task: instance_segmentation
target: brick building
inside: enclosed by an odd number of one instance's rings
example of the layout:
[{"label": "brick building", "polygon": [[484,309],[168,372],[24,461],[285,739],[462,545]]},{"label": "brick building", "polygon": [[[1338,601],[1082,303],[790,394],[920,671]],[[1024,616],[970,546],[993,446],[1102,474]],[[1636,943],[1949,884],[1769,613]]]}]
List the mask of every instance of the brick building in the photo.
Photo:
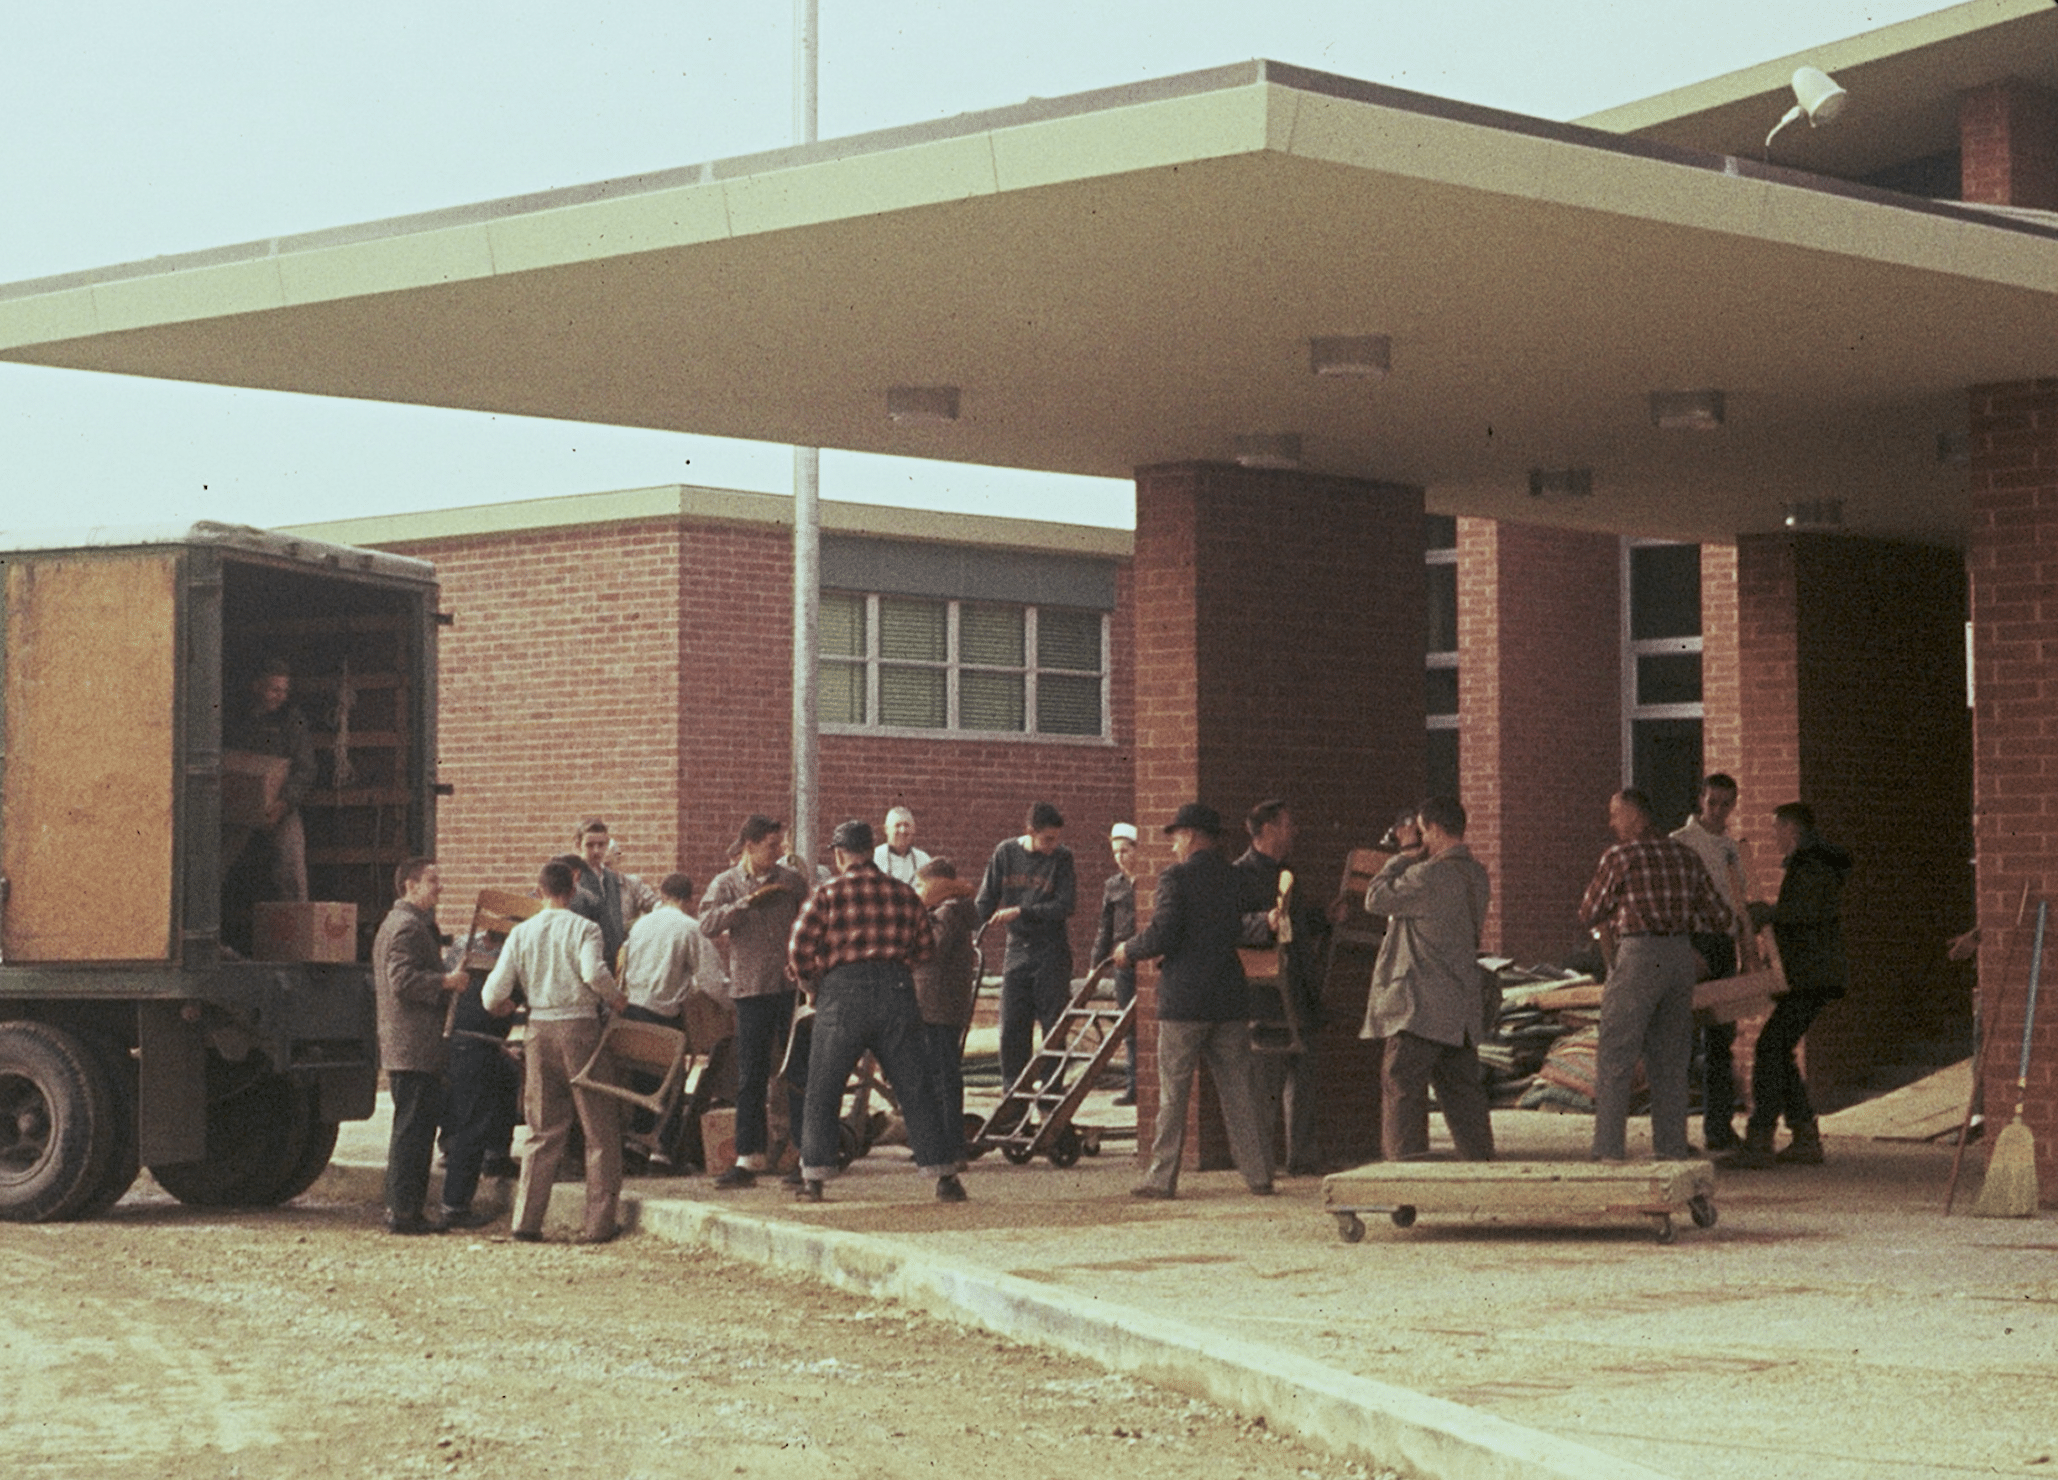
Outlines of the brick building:
[{"label": "brick building", "polygon": [[[1766,808],[1802,794],[1862,863],[1852,889],[1853,996],[1811,1035],[1811,1069],[1832,1086],[1963,1037],[1967,981],[1940,965],[1937,943],[1977,911],[1982,989],[1997,1043],[2021,1033],[2017,901],[2058,891],[2058,640],[2058,55],[2058,10],[2040,0],[1979,0],[1571,123],[1546,121],[1262,61],[586,186],[0,288],[0,355],[14,360],[1137,479],[1132,595],[1134,704],[1134,810],[1147,820],[1202,792],[1257,790],[1264,769],[1337,808],[1312,826],[1304,872],[1333,878],[1349,820],[1457,773],[1497,875],[1501,942],[1544,948],[1601,839],[1596,793],[1639,771],[1676,779],[1695,760],[1739,774],[1747,836],[1768,837]],[[2058,1195],[2058,1013],[2036,1033],[2029,1111],[2048,1195]],[[641,619],[692,628],[692,531],[637,546],[634,581],[682,591]],[[1855,101],[1833,124],[1779,128],[1799,66],[1830,72]],[[663,779],[626,814],[654,837],[698,826],[694,798]],[[875,757],[862,736],[824,742],[825,794]],[[685,724],[652,738],[686,777],[714,771]],[[598,662],[608,635],[566,582],[558,599]],[[1364,1093],[1355,1059],[1331,1057],[1339,1104]],[[1459,519],[1431,559],[1423,512]],[[1692,569],[1700,589],[1693,633],[1675,596]],[[2005,1052],[1988,1066],[1990,1094],[2013,1101]],[[569,708],[550,707],[565,742],[590,741]],[[1449,591],[1448,620],[1426,631],[1427,594]],[[909,394],[951,415],[895,416]],[[698,675],[681,665],[676,703],[691,705]]]}]

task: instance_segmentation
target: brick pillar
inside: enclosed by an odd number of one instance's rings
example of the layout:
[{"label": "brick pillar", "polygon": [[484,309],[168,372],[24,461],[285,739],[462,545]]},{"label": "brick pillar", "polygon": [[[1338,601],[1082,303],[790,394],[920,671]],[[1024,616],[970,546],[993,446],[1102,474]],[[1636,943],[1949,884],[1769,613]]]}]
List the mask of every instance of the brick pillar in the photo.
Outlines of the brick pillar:
[{"label": "brick pillar", "polygon": [[1877,1075],[1947,1062],[1965,1043],[1969,980],[1942,960],[1941,945],[1971,917],[1970,735],[1963,690],[1964,571],[1955,552],[1932,547],[1822,534],[1742,536],[1736,547],[1737,659],[1741,749],[1733,768],[1743,793],[1733,831],[1748,845],[1754,894],[1773,899],[1780,880],[1770,813],[1780,802],[1810,801],[1825,835],[1853,851],[1857,865],[1844,893],[1843,920],[1851,974],[1850,996],[1826,1010],[1808,1037],[1808,1074],[1817,1099],[1833,1104]]},{"label": "brick pillar", "polygon": [[[1136,820],[1149,839],[1182,803],[1198,798],[1217,808],[1232,827],[1224,846],[1242,851],[1241,817],[1257,800],[1280,795],[1292,803],[1301,833],[1293,864],[1305,887],[1326,896],[1335,888],[1348,849],[1375,841],[1393,810],[1420,796],[1425,764],[1423,509],[1420,490],[1296,472],[1255,471],[1214,464],[1177,464],[1138,471],[1135,561]],[[1377,1064],[1372,1045],[1357,1039],[1369,979],[1362,962],[1343,962],[1330,982],[1317,1058],[1323,1083],[1322,1151],[1332,1161],[1369,1161],[1378,1145]],[[1139,974],[1139,1136],[1146,1154],[1156,1119],[1155,976],[1148,968]],[[1212,1093],[1205,1086],[1187,1141],[1188,1165],[1207,1169],[1230,1164]],[[1139,889],[1139,909],[1147,919],[1150,889]]]},{"label": "brick pillar", "polygon": [[[1981,940],[1979,979],[1991,1035],[1985,1077],[1988,1123],[1997,1127],[2013,1117],[2035,902],[2058,895],[2058,732],[2049,721],[2058,688],[2058,566],[2050,551],[2058,542],[2058,379],[1976,388],[1971,393],[1970,531],[1967,549],[1976,683],[1974,786]],[[2041,993],[2024,1118],[2036,1138],[2040,1190],[2046,1206],[2058,1203],[2058,992]],[[2027,888],[2031,913],[2018,930],[2015,921]],[[2045,982],[2053,982],[2051,951],[2045,960]]]},{"label": "brick pillar", "polygon": [[1494,896],[1486,932],[1487,948],[1526,960],[1559,960],[1583,947],[1577,903],[1609,838],[1606,800],[1622,783],[1619,542],[1614,536],[1466,518],[1459,524],[1460,774],[1468,818],[1467,844],[1493,876]]},{"label": "brick pillar", "polygon": [[2058,95],[2019,80],[2008,80],[1985,85],[1962,96],[1960,106],[1960,195],[1964,201],[2058,210]]}]

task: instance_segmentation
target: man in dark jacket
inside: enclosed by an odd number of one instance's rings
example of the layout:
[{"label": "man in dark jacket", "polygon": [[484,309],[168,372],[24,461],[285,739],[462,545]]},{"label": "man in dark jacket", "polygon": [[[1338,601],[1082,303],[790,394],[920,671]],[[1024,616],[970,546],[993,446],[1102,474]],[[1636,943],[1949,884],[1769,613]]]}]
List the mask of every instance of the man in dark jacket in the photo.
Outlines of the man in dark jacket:
[{"label": "man in dark jacket", "polygon": [[[1820,837],[1810,805],[1792,801],[1775,809],[1775,837],[1785,860],[1778,902],[1768,910],[1761,901],[1750,905],[1754,924],[1771,923],[1787,989],[1758,1035],[1753,1059],[1752,1106],[1743,1147],[1721,1161],[1726,1168],[1755,1169],[1781,1164],[1819,1165],[1824,1160],[1817,1123],[1796,1058],[1797,1046],[1823,1007],[1844,995],[1849,984],[1840,921],[1840,895],[1854,863],[1850,852]],[[1775,1154],[1772,1143],[1782,1114],[1792,1135],[1789,1145]]]},{"label": "man in dark jacket", "polygon": [[[1243,884],[1241,945],[1250,948],[1278,947],[1285,970],[1278,989],[1296,1049],[1260,1056],[1255,1068],[1269,1144],[1279,1145],[1281,1128],[1288,1175],[1307,1176],[1319,1173],[1315,1038],[1321,1023],[1323,940],[1331,927],[1326,914],[1293,879],[1288,867],[1298,830],[1288,803],[1279,798],[1258,802],[1245,819],[1251,845],[1233,864]],[[1292,882],[1291,891],[1282,891],[1282,882]]]},{"label": "man in dark jacket", "polygon": [[[1117,821],[1111,828],[1109,843],[1117,868],[1104,882],[1100,915],[1091,960],[1095,966],[1108,959],[1115,947],[1136,934],[1135,882],[1140,860],[1138,832],[1132,823]],[[1113,1101],[1116,1106],[1133,1106],[1136,1102],[1136,1038],[1133,1032],[1126,1041],[1126,1072],[1124,1092]],[[1126,1008],[1135,996],[1135,967],[1125,965],[1115,969],[1113,986],[1117,1006]]]},{"label": "man in dark jacket", "polygon": [[1072,852],[1060,842],[1065,820],[1054,805],[1039,800],[1029,811],[1025,835],[1000,842],[991,856],[975,902],[982,923],[997,921],[1007,927],[1000,999],[1000,1064],[1004,1086],[1012,1086],[1032,1057],[1032,1023],[1047,1035],[1069,1004],[1071,964],[1068,921],[1075,907],[1076,887]]},{"label": "man in dark jacket", "polygon": [[1207,1058],[1237,1167],[1254,1195],[1273,1192],[1270,1153],[1262,1134],[1255,1100],[1249,1044],[1249,993],[1236,949],[1241,929],[1239,878],[1218,847],[1222,826],[1218,812],[1198,802],[1184,805],[1165,828],[1179,861],[1160,875],[1150,925],[1114,950],[1121,964],[1161,958],[1157,991],[1159,1099],[1149,1172],[1132,1193],[1141,1199],[1175,1198],[1190,1094],[1198,1060]]},{"label": "man in dark jacket", "polygon": [[437,1131],[444,1112],[445,1048],[443,1030],[449,993],[463,990],[470,980],[464,970],[445,972],[433,914],[442,889],[436,864],[427,858],[412,858],[400,865],[394,881],[399,896],[376,936],[373,949],[375,995],[382,1063],[388,1075],[393,1113],[385,1186],[388,1230],[403,1236],[443,1231],[444,1224],[428,1220],[424,1208]]}]

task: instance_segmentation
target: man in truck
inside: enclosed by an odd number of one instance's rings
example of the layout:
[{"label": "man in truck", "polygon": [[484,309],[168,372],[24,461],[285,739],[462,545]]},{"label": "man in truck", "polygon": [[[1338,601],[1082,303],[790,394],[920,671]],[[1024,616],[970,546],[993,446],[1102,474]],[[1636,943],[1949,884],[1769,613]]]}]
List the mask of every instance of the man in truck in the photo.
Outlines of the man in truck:
[{"label": "man in truck", "polygon": [[301,710],[290,702],[292,681],[290,667],[283,658],[273,657],[262,662],[248,688],[249,702],[224,714],[223,749],[287,759],[290,765],[277,797],[267,805],[264,825],[225,827],[221,858],[224,875],[235,865],[257,834],[264,834],[272,853],[272,899],[303,902],[309,899],[305,834],[298,806],[317,778],[317,763],[310,726]]}]

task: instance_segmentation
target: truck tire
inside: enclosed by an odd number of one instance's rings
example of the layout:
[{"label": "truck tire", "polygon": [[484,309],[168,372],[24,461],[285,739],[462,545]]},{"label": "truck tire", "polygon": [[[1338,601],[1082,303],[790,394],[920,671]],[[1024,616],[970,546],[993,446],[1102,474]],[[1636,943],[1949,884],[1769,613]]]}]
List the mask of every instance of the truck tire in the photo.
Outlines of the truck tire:
[{"label": "truck tire", "polygon": [[0,1218],[22,1222],[54,1221],[78,1216],[107,1185],[116,1162],[122,1131],[106,1069],[91,1049],[67,1031],[35,1020],[0,1022]]},{"label": "truck tire", "polygon": [[289,1201],[307,1191],[326,1169],[333,1154],[339,1131],[337,1123],[320,1119],[317,1092],[313,1086],[296,1089],[296,1142],[300,1150],[286,1174],[252,1201],[257,1204],[276,1206]]},{"label": "truck tire", "polygon": [[209,1063],[209,1100],[204,1159],[194,1162],[150,1166],[160,1186],[184,1204],[207,1207],[272,1206],[284,1200],[309,1148],[308,1139],[315,1125],[314,1091],[268,1069],[226,1065],[214,1058]]},{"label": "truck tire", "polygon": [[140,1172],[138,1152],[135,1071],[127,1051],[118,1043],[95,1035],[88,1044],[99,1060],[112,1096],[112,1126],[115,1142],[106,1173],[99,1185],[72,1216],[83,1220],[99,1217],[115,1205],[131,1189]]}]

